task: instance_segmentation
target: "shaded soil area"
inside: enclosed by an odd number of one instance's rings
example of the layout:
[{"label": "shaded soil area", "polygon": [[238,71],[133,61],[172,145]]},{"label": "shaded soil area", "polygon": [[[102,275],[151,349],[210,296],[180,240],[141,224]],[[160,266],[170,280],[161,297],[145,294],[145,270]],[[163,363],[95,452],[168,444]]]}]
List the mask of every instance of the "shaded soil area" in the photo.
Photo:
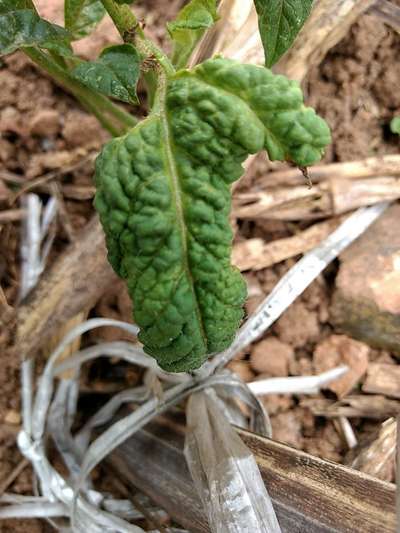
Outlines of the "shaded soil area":
[{"label": "shaded soil area", "polygon": [[[93,158],[109,135],[73,99],[44,76],[22,54],[18,53],[4,60],[0,69],[0,210],[21,209],[15,194],[28,184],[45,199],[53,193],[62,201],[62,216],[57,224],[55,241],[48,263],[49,265],[93,215]],[[389,131],[389,122],[394,115],[400,115],[400,93],[397,88],[400,77],[400,36],[370,16],[363,16],[351,29],[347,37],[329,53],[321,65],[309,74],[305,86],[307,104],[313,106],[331,125],[334,140],[325,157],[325,162],[344,161],[399,152],[399,139]],[[342,353],[352,350],[362,365],[378,361],[396,364],[390,353],[370,349],[352,340],[340,339],[330,322],[329,313],[337,266],[335,263],[307,289],[265,336],[238,357],[229,366],[246,381],[271,376],[307,375],[322,371],[321,353],[336,363],[342,362]],[[341,462],[345,460],[348,451],[337,427],[332,420],[314,416],[302,403],[303,397],[272,396],[263,400],[271,416],[275,438],[316,455]],[[14,442],[21,420],[19,412],[19,354],[7,348],[12,336],[12,313],[10,309],[10,318],[0,330],[0,483],[22,459]],[[85,405],[97,405],[110,393],[138,383],[141,373],[114,362],[98,362],[88,369],[81,386],[88,396]],[[20,270],[19,253],[21,222],[17,220],[0,225],[0,284],[9,307],[18,307]],[[245,274],[249,287],[248,314],[263,299],[295,261],[289,260],[270,268]],[[113,287],[102,296],[90,315],[131,320],[131,305],[123,283]],[[267,241],[291,235],[296,231],[295,225],[277,221],[239,221],[237,223],[238,238],[261,237]],[[272,165],[260,157],[240,186],[242,192],[265,180]],[[154,36],[160,40],[162,24],[178,6],[178,1],[160,18],[157,1],[149,2],[149,26],[155,25]],[[50,527],[36,521],[11,521],[0,524],[0,531],[48,531]],[[29,493],[32,489],[30,468],[26,468],[8,490],[19,493]],[[108,329],[85,336],[83,343],[121,338],[118,332]],[[360,438],[374,430],[374,424],[358,419],[353,427]],[[327,391],[321,398],[340,397],[347,386],[342,389]],[[90,43],[80,51],[90,57],[94,55],[94,45]],[[357,390],[362,380],[362,371],[360,377],[349,390]],[[272,360],[262,356],[270,351],[276,354]]]}]

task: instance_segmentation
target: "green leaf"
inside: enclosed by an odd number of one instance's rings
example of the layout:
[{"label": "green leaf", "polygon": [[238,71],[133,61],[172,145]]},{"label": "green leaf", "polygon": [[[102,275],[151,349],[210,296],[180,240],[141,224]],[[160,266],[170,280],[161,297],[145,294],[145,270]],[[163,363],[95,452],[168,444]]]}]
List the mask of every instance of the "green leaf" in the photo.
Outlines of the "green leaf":
[{"label": "green leaf", "polygon": [[391,120],[390,124],[390,128],[392,133],[400,135],[400,117],[395,117]]},{"label": "green leaf", "polygon": [[185,66],[196,44],[201,38],[206,30],[212,26],[218,18],[216,7],[216,0],[191,0],[178,14],[175,20],[167,24],[168,31],[174,43],[174,47],[172,59],[173,64],[178,68]]},{"label": "green leaf", "polygon": [[129,292],[134,304],[134,318],[141,330],[139,336],[146,352],[156,358],[162,369],[175,372],[192,370],[200,366],[210,354],[226,349],[231,343],[242,318],[247,287],[238,270],[231,265],[232,232],[229,222],[231,199],[231,184],[243,174],[242,164],[248,155],[266,149],[271,159],[289,160],[303,167],[319,160],[330,138],[329,127],[313,110],[304,106],[301,89],[297,83],[280,76],[274,76],[268,69],[221,58],[207,60],[192,71],[182,70],[170,79],[155,111],[124,136],[106,144],[96,163],[96,193],[95,204],[105,231],[110,261],[117,273],[126,280]]},{"label": "green leaf", "polygon": [[27,4],[26,0],[0,0],[0,15],[8,13],[12,11],[15,11],[23,9],[30,9],[28,4]]},{"label": "green leaf", "polygon": [[282,55],[289,49],[300,30],[304,24],[311,10],[313,0],[254,0],[258,16],[259,28],[264,49],[266,66],[270,67],[277,62]]},{"label": "green leaf", "polygon": [[130,44],[123,44],[109,47],[104,50],[96,61],[90,62],[83,62],[76,67],[72,72],[73,76],[87,86],[101,93],[125,102],[134,104],[138,103],[136,92],[136,87],[140,73],[140,57],[134,46]]},{"label": "green leaf", "polygon": [[33,11],[27,9],[5,13],[0,15],[0,55],[8,54],[22,47],[36,46],[55,51],[63,55],[68,56],[72,54],[72,50],[69,43],[70,39],[69,33],[63,28],[57,25],[51,23],[41,18]]},{"label": "green leaf", "polygon": [[106,12],[101,1],[99,0],[65,0],[64,9],[64,14],[65,26],[71,33],[75,39],[80,39],[91,33],[91,32],[103,18]]}]

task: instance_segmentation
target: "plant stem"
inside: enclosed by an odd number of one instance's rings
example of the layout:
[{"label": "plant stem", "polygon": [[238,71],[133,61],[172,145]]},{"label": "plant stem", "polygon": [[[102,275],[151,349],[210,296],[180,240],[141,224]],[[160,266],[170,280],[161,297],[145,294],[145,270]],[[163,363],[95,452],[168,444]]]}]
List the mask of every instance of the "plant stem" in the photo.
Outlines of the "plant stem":
[{"label": "plant stem", "polygon": [[125,34],[130,32],[134,32],[142,38],[145,38],[143,30],[140,25],[134,13],[128,6],[116,4],[113,0],[102,0],[102,3],[115,25],[117,29],[121,35],[123,39]]},{"label": "plant stem", "polygon": [[124,42],[132,42],[137,46],[138,50],[146,56],[154,56],[167,75],[173,75],[175,70],[170,60],[166,54],[149,39],[147,39],[140,24],[132,10],[126,5],[115,4],[114,0],[101,0],[104,7],[113,21]]},{"label": "plant stem", "polygon": [[76,80],[51,57],[45,53],[33,47],[25,47],[24,51],[37,65],[50,74],[55,81],[72,93],[83,106],[93,113],[102,125],[113,135],[120,135],[137,124],[137,120],[128,113],[114,104],[107,98],[100,94],[94,92],[87,88]]}]

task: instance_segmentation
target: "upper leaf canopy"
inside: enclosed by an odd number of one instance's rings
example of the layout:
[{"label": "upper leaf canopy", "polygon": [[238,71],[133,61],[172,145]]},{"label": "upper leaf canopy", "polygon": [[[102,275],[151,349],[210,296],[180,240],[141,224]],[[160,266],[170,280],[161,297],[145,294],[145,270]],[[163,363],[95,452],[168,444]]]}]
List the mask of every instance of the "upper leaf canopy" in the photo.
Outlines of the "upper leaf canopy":
[{"label": "upper leaf canopy", "polygon": [[258,16],[259,28],[265,54],[265,63],[268,68],[277,62],[282,55],[289,49],[300,30],[304,24],[310,13],[313,2],[313,0],[254,0]]},{"label": "upper leaf canopy", "polygon": [[[65,29],[57,25],[51,23],[39,17],[33,10],[27,9],[18,9],[14,11],[8,11],[4,10],[0,17],[0,55],[9,54],[20,48],[34,46],[47,49],[52,50],[63,55],[68,56],[72,54],[70,43],[71,36]],[[3,8],[5,8],[7,4],[3,2]]]},{"label": "upper leaf canopy", "polygon": [[64,17],[66,29],[70,32],[74,39],[80,39],[91,33],[91,32],[103,18],[106,12],[101,0],[65,0],[64,5]]}]

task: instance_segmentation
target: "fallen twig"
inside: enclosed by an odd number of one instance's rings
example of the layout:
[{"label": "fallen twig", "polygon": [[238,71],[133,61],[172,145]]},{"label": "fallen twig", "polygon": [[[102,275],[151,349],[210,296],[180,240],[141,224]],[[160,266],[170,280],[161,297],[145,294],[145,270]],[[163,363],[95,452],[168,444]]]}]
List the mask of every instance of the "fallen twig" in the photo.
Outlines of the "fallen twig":
[{"label": "fallen twig", "polygon": [[260,270],[268,267],[294,256],[307,252],[316,246],[328,236],[338,225],[341,220],[335,219],[330,220],[315,224],[309,228],[291,237],[280,239],[270,242],[266,242],[262,239],[258,238],[249,239],[245,241],[235,244],[233,248],[232,261],[241,271],[250,270]]},{"label": "fallen twig", "polygon": [[27,458],[23,458],[4,480],[4,481],[0,483],[0,497],[1,497],[11,484],[17,479],[20,474],[30,463],[30,462]]},{"label": "fallen twig", "polygon": [[24,219],[27,213],[28,212],[24,209],[8,209],[10,210],[5,210],[0,212],[0,224],[4,224],[6,223],[19,221]]},{"label": "fallen twig", "polygon": [[252,382],[247,384],[250,389],[255,395],[259,396],[271,394],[316,394],[329,383],[342,376],[348,371],[348,367],[344,366],[341,366],[322,373],[316,376],[298,376],[282,378],[269,378]]},{"label": "fallen twig", "polygon": [[[338,464],[320,459],[275,441],[238,429],[239,435],[254,454],[262,475],[272,499],[283,532],[300,531],[310,533],[350,531],[356,533],[393,533],[395,529],[395,486],[378,480],[363,473]],[[140,488],[169,513],[171,517],[195,533],[205,533],[210,531],[200,502],[197,497],[184,460],[182,450],[184,430],[181,416],[176,414],[161,417],[145,429],[136,433],[111,454],[107,461],[119,475],[129,483]]]},{"label": "fallen twig", "polygon": [[[23,184],[19,190],[15,194],[11,199],[11,204],[15,202],[20,196],[34,189],[46,184],[50,181],[77,170],[84,166],[87,163],[94,160],[98,153],[90,153],[78,161],[74,163],[63,168],[59,168],[51,171],[43,175],[29,181],[23,180]],[[8,178],[12,179],[11,173]],[[1,173],[0,177],[2,177]]]},{"label": "fallen twig", "polygon": [[115,276],[107,261],[103,234],[96,216],[91,221],[78,237],[59,257],[39,282],[28,301],[21,306],[18,312],[18,324],[15,348],[20,356],[32,356],[54,332],[68,320],[74,317],[80,312],[94,304],[108,285],[112,282]]},{"label": "fallen twig", "polygon": [[368,367],[365,381],[362,388],[364,392],[382,394],[396,398],[400,398],[400,366],[398,365],[387,364],[371,363]]},{"label": "fallen twig", "polygon": [[378,17],[384,22],[390,26],[395,30],[400,33],[400,8],[392,2],[387,0],[376,0],[369,10],[369,13]]},{"label": "fallen twig", "polygon": [[348,464],[353,468],[385,481],[390,481],[392,478],[395,464],[396,442],[396,420],[392,418],[385,421],[381,426],[376,434],[357,450],[359,454]]},{"label": "fallen twig", "polygon": [[294,221],[301,220],[314,220],[339,215],[367,205],[371,205],[384,201],[391,201],[400,198],[400,177],[374,177],[376,178],[351,180],[333,178],[326,182],[318,184],[311,188],[307,186],[288,187],[238,194],[234,199],[233,214],[236,218],[253,219],[273,219]]},{"label": "fallen twig", "polygon": [[330,418],[343,416],[348,417],[376,419],[384,419],[397,414],[400,410],[400,402],[395,400],[391,400],[381,395],[355,395],[349,396],[338,401],[319,398],[305,398],[300,401],[301,406],[310,409],[313,414],[317,416],[322,416]]},{"label": "fallen twig", "polygon": [[[400,155],[394,154],[367,158],[362,160],[316,165],[308,168],[309,177],[314,184],[329,179],[356,179],[367,178],[377,176],[396,176],[400,175]],[[287,169],[273,171],[263,176],[259,186],[261,190],[282,185],[304,185],[304,177],[300,169],[296,168],[285,168]]]}]

